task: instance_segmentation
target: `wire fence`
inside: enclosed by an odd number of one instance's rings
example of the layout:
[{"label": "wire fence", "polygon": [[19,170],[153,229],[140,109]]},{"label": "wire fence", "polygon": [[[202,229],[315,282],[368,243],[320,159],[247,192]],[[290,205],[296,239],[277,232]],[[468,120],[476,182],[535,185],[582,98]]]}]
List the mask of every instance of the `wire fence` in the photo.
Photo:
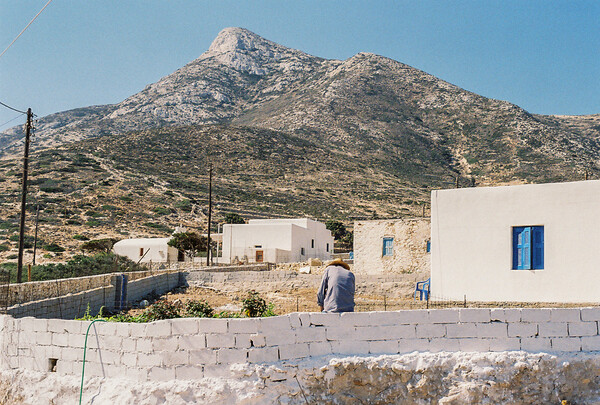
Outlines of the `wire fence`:
[{"label": "wire fence", "polygon": [[10,271],[6,270],[0,270],[0,313],[5,314],[7,310],[9,299],[9,291],[10,275]]}]

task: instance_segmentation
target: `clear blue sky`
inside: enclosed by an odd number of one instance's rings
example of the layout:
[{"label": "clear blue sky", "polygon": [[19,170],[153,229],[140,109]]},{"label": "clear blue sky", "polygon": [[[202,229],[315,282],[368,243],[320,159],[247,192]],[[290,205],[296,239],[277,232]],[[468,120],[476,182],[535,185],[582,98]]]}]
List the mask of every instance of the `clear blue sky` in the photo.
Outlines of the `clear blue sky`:
[{"label": "clear blue sky", "polygon": [[[600,114],[600,1],[503,0],[499,1],[365,1],[299,1],[103,0],[55,0],[0,60],[0,100],[21,109],[31,108],[40,116],[76,107],[118,102],[196,58],[205,51],[221,29],[230,26],[244,27],[275,42],[326,58],[345,59],[361,51],[377,53],[413,66],[466,89],[488,97],[510,101],[533,113],[552,114]],[[0,53],[48,0],[0,0]],[[0,107],[0,124],[16,116],[13,112]],[[20,123],[20,119],[0,129]]]}]

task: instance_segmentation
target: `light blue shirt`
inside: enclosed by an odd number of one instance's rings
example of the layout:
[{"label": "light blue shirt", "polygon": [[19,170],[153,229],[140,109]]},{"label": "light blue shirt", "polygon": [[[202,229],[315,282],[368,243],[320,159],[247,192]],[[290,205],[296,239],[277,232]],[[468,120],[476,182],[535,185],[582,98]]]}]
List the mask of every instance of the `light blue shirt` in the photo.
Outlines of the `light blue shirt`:
[{"label": "light blue shirt", "polygon": [[353,273],[340,266],[335,265],[333,266],[328,266],[325,270],[317,296],[318,304],[323,307],[325,312],[354,312],[355,277]]}]

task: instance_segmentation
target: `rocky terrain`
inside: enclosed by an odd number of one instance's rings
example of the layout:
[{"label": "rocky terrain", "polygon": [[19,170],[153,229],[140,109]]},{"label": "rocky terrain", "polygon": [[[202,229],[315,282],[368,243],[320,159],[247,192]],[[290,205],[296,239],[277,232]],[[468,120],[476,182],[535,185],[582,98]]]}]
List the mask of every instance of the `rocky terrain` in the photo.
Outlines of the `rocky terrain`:
[{"label": "rocky terrain", "polygon": [[[279,45],[241,28],[226,28],[217,36],[207,53],[118,104],[80,108],[38,119],[33,143],[30,202],[41,204],[40,229],[44,242],[60,244],[67,252],[42,252],[48,260],[60,260],[76,251],[85,238],[166,235],[179,225],[198,230],[206,227],[208,166],[214,166],[215,229],[226,212],[236,212],[245,217],[310,216],[319,219],[335,218],[350,222],[355,218],[397,217],[423,214],[431,189],[453,187],[457,177],[460,186],[566,181],[598,176],[600,116],[545,116],[532,114],[508,102],[485,98],[394,60],[363,52],[344,61],[323,59]],[[13,257],[18,213],[23,127],[19,126],[0,134],[0,240],[1,257]]]}]

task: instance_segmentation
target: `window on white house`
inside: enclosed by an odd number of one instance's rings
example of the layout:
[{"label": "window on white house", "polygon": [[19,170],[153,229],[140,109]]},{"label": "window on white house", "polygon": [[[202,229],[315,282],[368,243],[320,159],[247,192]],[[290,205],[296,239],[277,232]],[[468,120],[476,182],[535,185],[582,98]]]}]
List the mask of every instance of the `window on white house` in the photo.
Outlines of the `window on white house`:
[{"label": "window on white house", "polygon": [[313,239],[311,239],[311,248],[313,248],[314,250],[315,244],[315,240]]},{"label": "window on white house", "polygon": [[139,255],[140,257],[144,255],[144,248],[140,248],[139,251]]},{"label": "window on white house", "polygon": [[513,237],[512,250],[513,262],[512,269],[531,269],[535,270],[544,268],[544,226],[520,226],[512,228]]},{"label": "window on white house", "polygon": [[383,243],[382,256],[393,256],[393,240],[395,240],[391,237],[387,237],[383,238]]},{"label": "window on white house", "polygon": [[304,247],[301,247],[300,253],[301,255],[305,255],[305,251]]},{"label": "window on white house", "polygon": [[329,243],[327,243],[326,246],[326,252],[329,252]]}]

